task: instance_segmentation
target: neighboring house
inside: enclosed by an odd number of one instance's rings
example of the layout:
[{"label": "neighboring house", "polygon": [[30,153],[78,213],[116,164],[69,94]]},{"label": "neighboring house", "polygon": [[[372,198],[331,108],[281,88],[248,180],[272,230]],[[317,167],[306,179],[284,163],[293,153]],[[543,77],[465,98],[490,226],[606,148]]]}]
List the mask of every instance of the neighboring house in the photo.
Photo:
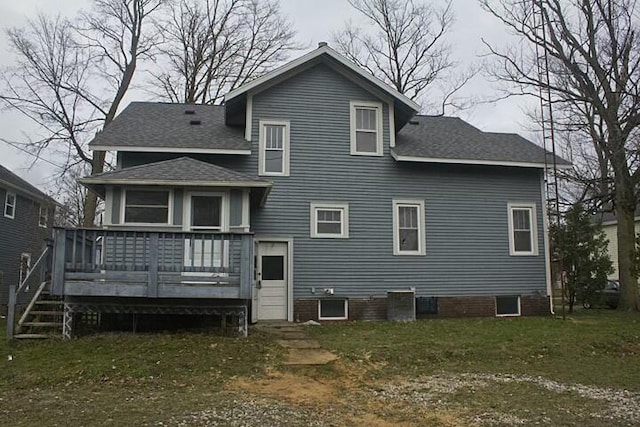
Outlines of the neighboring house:
[{"label": "neighboring house", "polygon": [[[485,133],[458,118],[420,116],[420,106],[353,64],[325,45],[227,94],[223,106],[133,102],[90,143],[92,149],[117,152],[117,170],[85,178],[81,182],[106,200],[103,231],[62,230],[56,241],[58,255],[66,250],[66,271],[57,270],[54,291],[67,296],[68,313],[98,310],[152,312],[151,305],[159,312],[173,312],[176,306],[192,306],[192,312],[211,313],[222,303],[246,308],[250,300],[252,320],[386,319],[388,292],[414,290],[419,313],[448,316],[542,315],[550,312],[550,288],[543,177],[545,151],[515,134]],[[69,257],[69,244],[77,255]],[[570,165],[558,158],[561,168]]]},{"label": "neighboring house", "polygon": [[0,272],[2,277],[0,288],[0,313],[6,313],[8,300],[8,291],[10,285],[18,286],[22,279],[28,272],[31,266],[41,254],[45,245],[45,238],[52,238],[52,229],[55,207],[55,201],[38,189],[16,175],[6,168],[0,165],[0,201],[2,208],[0,215]]},{"label": "neighboring house", "polygon": [[[614,280],[619,280],[618,255],[617,221],[616,217],[614,212],[603,212],[595,215],[595,220],[601,224],[606,237],[608,240],[608,253],[613,264],[614,271],[609,275],[609,279]],[[636,236],[640,231],[640,216],[635,216],[635,230]]]}]

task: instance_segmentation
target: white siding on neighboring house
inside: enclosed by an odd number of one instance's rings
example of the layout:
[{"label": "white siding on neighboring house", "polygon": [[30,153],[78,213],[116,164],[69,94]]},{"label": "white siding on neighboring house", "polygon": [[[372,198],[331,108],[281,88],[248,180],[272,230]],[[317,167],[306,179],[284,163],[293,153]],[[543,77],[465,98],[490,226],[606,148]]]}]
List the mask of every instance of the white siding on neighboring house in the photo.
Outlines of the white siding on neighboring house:
[{"label": "white siding on neighboring house", "polygon": [[[608,247],[608,252],[613,263],[614,270],[612,274],[609,275],[609,279],[615,280],[619,280],[618,261],[618,252],[617,229],[617,224],[612,224],[604,225],[602,227],[607,239],[609,240]],[[640,232],[640,220],[636,219],[635,228],[635,232],[636,234]]]}]

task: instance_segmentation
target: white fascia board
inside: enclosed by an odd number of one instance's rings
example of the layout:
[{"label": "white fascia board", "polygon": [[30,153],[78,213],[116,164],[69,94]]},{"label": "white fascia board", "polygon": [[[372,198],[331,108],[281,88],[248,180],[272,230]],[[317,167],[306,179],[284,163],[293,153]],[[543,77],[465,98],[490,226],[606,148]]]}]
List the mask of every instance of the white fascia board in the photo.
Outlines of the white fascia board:
[{"label": "white fascia board", "polygon": [[209,187],[252,187],[256,188],[261,187],[267,188],[273,185],[269,182],[239,181],[228,182],[224,181],[181,181],[159,180],[141,180],[119,179],[111,179],[105,180],[87,178],[78,180],[81,184],[96,185],[127,185],[168,186],[186,186]]},{"label": "white fascia board", "polygon": [[328,46],[322,46],[256,79],[226,94],[224,98],[226,102],[283,74],[295,68],[324,54],[326,54],[385,92],[390,94],[417,112],[421,111],[421,106],[379,79],[363,70],[355,64]]},{"label": "white fascia board", "polygon": [[206,154],[227,154],[250,155],[252,150],[219,149],[199,148],[166,147],[155,147],[133,146],[119,146],[97,145],[89,147],[93,151],[109,151],[132,152],[156,152],[179,153]]},{"label": "white fascia board", "polygon": [[[513,161],[497,161],[487,160],[465,159],[435,158],[410,156],[404,156],[396,154],[393,150],[390,155],[397,161],[432,163],[459,164],[472,165],[504,166],[534,168],[544,169],[545,167],[544,163],[515,162]],[[557,169],[571,169],[572,165],[558,165]]]}]

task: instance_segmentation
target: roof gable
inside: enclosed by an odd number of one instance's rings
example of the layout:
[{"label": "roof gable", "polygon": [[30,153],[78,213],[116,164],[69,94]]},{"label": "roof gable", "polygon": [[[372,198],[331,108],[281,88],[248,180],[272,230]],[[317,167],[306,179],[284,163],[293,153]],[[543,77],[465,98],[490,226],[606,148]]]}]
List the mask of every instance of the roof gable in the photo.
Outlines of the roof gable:
[{"label": "roof gable", "polygon": [[421,106],[381,80],[372,75],[325,44],[321,44],[318,48],[282,66],[231,91],[225,95],[225,103],[229,103],[251,91],[256,91],[282,81],[320,62],[324,62],[334,67],[339,67],[348,75],[366,82],[377,91],[394,100],[396,107],[409,113],[408,117],[421,110]]},{"label": "roof gable", "polygon": [[0,166],[0,184],[9,188],[14,191],[17,191],[33,199],[55,203],[56,203],[52,198],[8,169],[1,165]]}]

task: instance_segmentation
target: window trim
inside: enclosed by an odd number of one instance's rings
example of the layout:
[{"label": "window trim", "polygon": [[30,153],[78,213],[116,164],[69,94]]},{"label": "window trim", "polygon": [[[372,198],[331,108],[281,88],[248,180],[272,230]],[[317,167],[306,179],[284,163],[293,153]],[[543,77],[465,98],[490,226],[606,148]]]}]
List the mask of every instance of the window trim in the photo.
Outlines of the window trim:
[{"label": "window trim", "polygon": [[[41,204],[39,210],[39,218],[38,223],[39,227],[46,228],[48,227],[49,217],[49,211],[47,206]],[[43,217],[44,219],[44,224],[42,221]],[[43,214],[44,211],[44,216]]]},{"label": "window trim", "polygon": [[322,298],[318,299],[318,320],[348,320],[348,314],[349,316],[348,309],[348,298],[344,298],[344,316],[338,317],[322,317],[321,312],[321,307],[322,301],[332,301],[339,300],[342,298]]},{"label": "window trim", "polygon": [[[350,154],[358,156],[383,156],[383,105],[381,102],[363,101],[350,101]],[[357,151],[356,138],[357,131],[356,126],[356,111],[359,107],[376,110],[377,132],[376,151],[374,152],[361,152]]]},{"label": "window trim", "polygon": [[[130,188],[122,187],[121,192],[120,221],[120,225],[134,225],[139,226],[162,227],[173,225],[173,215],[174,193],[173,189],[140,187],[141,188]],[[126,222],[126,195],[128,190],[137,191],[145,191],[168,192],[168,199],[167,201],[168,205],[167,222],[163,223],[133,222]]]},{"label": "window trim", "polygon": [[[15,214],[17,202],[17,198],[16,193],[7,191],[5,197],[4,212],[4,216],[8,218],[13,219],[15,218]],[[12,211],[11,215],[7,214],[7,207],[11,207]],[[13,202],[11,205],[9,202],[9,197],[12,196],[13,198]]]},{"label": "window trim", "polygon": [[[322,238],[345,239],[349,238],[349,203],[331,202],[311,202],[310,207],[310,238]],[[341,225],[341,232],[337,234],[331,233],[317,233],[318,218],[317,214],[319,210],[324,210],[341,211],[342,218]]]},{"label": "window trim", "polygon": [[[508,219],[509,241],[509,252],[510,256],[539,256],[538,243],[537,217],[536,215],[536,203],[508,203]],[[515,246],[515,242],[513,216],[514,210],[528,210],[530,213],[531,228],[530,232],[531,244],[531,251],[516,251]]]},{"label": "window trim", "polygon": [[[259,120],[259,165],[258,176],[290,176],[290,122],[281,120]],[[276,172],[267,172],[265,169],[266,164],[265,160],[266,144],[266,134],[264,130],[266,126],[284,126],[283,139],[283,172],[280,173]]]},{"label": "window trim", "polygon": [[[183,224],[182,226],[184,231],[202,231],[225,232],[229,232],[230,197],[228,192],[218,192],[196,191],[191,192],[185,192],[183,199]],[[192,197],[194,196],[200,196],[221,197],[221,217],[220,219],[221,223],[220,227],[211,227],[201,226],[191,227],[191,213]]]},{"label": "window trim", "polygon": [[[393,199],[392,203],[393,207],[393,255],[400,256],[422,256],[426,255],[425,219],[425,205],[424,200],[414,199]],[[414,251],[400,250],[399,234],[399,224],[398,217],[399,207],[418,207],[418,250]]]},{"label": "window trim", "polygon": [[[521,315],[521,296],[519,295],[498,295],[494,297],[495,311],[495,316],[498,317],[520,317]],[[499,297],[516,297],[517,299],[517,313],[498,314],[498,305],[497,301]]]}]

